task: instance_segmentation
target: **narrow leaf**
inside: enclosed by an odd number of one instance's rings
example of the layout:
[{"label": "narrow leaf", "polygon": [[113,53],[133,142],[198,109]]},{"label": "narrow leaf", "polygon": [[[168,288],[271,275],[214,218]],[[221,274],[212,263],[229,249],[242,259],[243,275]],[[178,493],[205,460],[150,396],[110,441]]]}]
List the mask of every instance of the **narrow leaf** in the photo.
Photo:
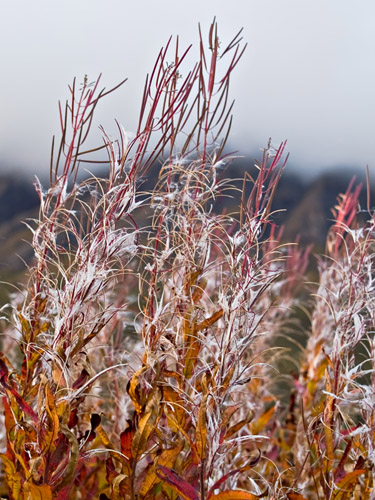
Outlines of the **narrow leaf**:
[{"label": "narrow leaf", "polygon": [[213,485],[208,492],[207,496],[207,500],[208,499],[212,496],[215,489],[219,488],[219,486],[225,482],[228,478],[234,475],[239,474],[248,470],[252,468],[259,462],[261,455],[261,453],[259,449],[258,451],[258,455],[249,463],[237,469],[231,471],[223,476],[213,484]]},{"label": "narrow leaf", "polygon": [[13,499],[16,500],[21,500],[21,475],[17,472],[14,464],[5,454],[1,454],[0,457],[3,462],[8,487]]},{"label": "narrow leaf", "polygon": [[156,473],[159,478],[164,482],[171,486],[173,490],[177,492],[184,500],[199,500],[199,496],[191,484],[186,481],[179,476],[175,471],[164,466],[158,466]]},{"label": "narrow leaf", "polygon": [[128,424],[127,428],[120,434],[121,449],[121,453],[126,456],[129,460],[132,458],[132,443],[135,432],[135,428],[132,421],[131,420],[127,420],[127,424]]},{"label": "narrow leaf", "polygon": [[199,455],[201,459],[204,459],[206,455],[207,430],[206,423],[207,396],[205,395],[202,400],[200,406],[197,425],[196,430],[196,440],[197,450]]},{"label": "narrow leaf", "polygon": [[288,500],[308,500],[300,494],[294,493],[288,493],[287,496]]},{"label": "narrow leaf", "polygon": [[335,500],[339,500],[343,499],[347,495],[349,487],[352,489],[352,486],[357,482],[358,476],[366,472],[366,470],[364,469],[359,469],[351,472],[345,475],[345,477],[339,481],[336,485],[339,490],[333,497]]},{"label": "narrow leaf", "polygon": [[156,482],[160,483],[159,479],[156,473],[157,466],[163,466],[172,469],[175,463],[177,457],[183,448],[185,444],[181,441],[180,443],[177,442],[173,448],[163,450],[160,456],[158,457],[156,467],[153,462],[146,470],[146,474],[142,481],[142,485],[140,486],[139,493],[143,499],[146,495],[151,489],[156,483]]},{"label": "narrow leaf", "polygon": [[211,495],[210,500],[255,500],[259,499],[264,498],[265,494],[257,495],[252,494],[248,492],[241,490],[228,490],[212,496]]},{"label": "narrow leaf", "polygon": [[161,396],[160,390],[157,388],[153,395],[147,404],[144,412],[139,422],[138,427],[134,435],[132,442],[132,454],[135,458],[140,456],[146,450],[149,438],[156,426],[159,417],[159,413]]},{"label": "narrow leaf", "polygon": [[250,423],[253,418],[253,414],[249,414],[246,418],[238,422],[232,426],[227,430],[225,435],[225,439],[228,439],[238,432],[240,430],[249,423]]},{"label": "narrow leaf", "polygon": [[146,367],[143,366],[136,372],[130,380],[127,389],[127,391],[132,401],[136,411],[138,415],[139,414],[141,413],[142,407],[139,403],[138,392],[139,388],[138,390],[139,377],[145,372],[146,368]]}]

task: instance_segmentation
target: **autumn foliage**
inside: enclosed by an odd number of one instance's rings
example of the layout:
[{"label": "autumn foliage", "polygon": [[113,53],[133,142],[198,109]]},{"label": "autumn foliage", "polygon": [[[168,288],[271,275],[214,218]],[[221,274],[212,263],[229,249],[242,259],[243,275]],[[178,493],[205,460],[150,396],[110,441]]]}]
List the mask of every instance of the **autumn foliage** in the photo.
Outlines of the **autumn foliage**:
[{"label": "autumn foliage", "polygon": [[[256,168],[245,175],[242,189],[225,177],[224,147],[230,128],[232,107],[228,96],[230,76],[243,52],[239,35],[226,46],[220,44],[214,22],[206,40],[200,32],[197,64],[187,71],[184,66],[189,49],[180,55],[178,41],[161,50],[151,74],[147,77],[135,136],[130,139],[118,123],[118,139],[113,139],[103,130],[104,146],[93,149],[86,145],[96,106],[108,92],[99,90],[99,82],[71,85],[69,102],[60,107],[61,142],[53,147],[50,188],[35,183],[40,199],[40,219],[29,222],[35,258],[28,270],[28,284],[13,295],[4,320],[0,374],[3,420],[1,424],[2,496],[14,500],[51,499],[149,500],[374,499],[375,424],[374,263],[375,216],[369,212],[366,225],[357,225],[359,188],[352,185],[338,200],[324,258],[319,257],[319,283],[309,286],[310,298],[302,288],[310,250],[281,242],[282,230],[272,222],[272,200],[286,160],[284,143],[275,149],[268,143]],[[90,169],[106,153],[107,176],[81,176],[80,171]],[[297,342],[293,331],[302,331],[299,311],[305,309],[310,325]],[[239,209],[229,214],[220,208],[224,196],[236,201]],[[293,369],[283,374],[278,369],[282,359],[293,359]],[[277,346],[281,337],[290,338],[291,353]],[[150,189],[146,180],[157,169],[156,181]]]}]

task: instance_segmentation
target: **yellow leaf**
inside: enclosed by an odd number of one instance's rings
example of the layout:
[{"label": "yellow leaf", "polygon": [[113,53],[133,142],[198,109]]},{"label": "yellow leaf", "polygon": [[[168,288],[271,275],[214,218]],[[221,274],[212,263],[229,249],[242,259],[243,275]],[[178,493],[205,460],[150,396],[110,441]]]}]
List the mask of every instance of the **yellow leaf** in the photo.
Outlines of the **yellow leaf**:
[{"label": "yellow leaf", "polygon": [[196,444],[198,453],[201,459],[204,459],[206,455],[207,430],[206,423],[207,394],[202,399],[200,406],[197,425],[196,430]]},{"label": "yellow leaf", "polygon": [[184,401],[180,394],[180,392],[171,386],[167,386],[163,387],[163,400],[167,403],[169,408],[172,408],[173,414],[177,422],[182,426],[184,426],[186,418],[186,413],[184,407]]},{"label": "yellow leaf", "polygon": [[15,466],[11,460],[4,454],[0,454],[0,458],[2,459],[4,466],[5,473],[7,480],[8,487],[14,499],[15,500],[21,500],[20,494],[21,490],[21,477],[19,473],[17,473]]},{"label": "yellow leaf", "polygon": [[158,478],[155,471],[155,464],[150,464],[146,469],[145,471],[145,475],[139,488],[138,495],[139,493],[140,498],[144,498],[154,485],[158,479]]},{"label": "yellow leaf", "polygon": [[49,384],[47,383],[45,387],[45,402],[46,410],[50,418],[49,433],[50,443],[47,444],[51,445],[57,438],[59,433],[60,428],[60,424],[59,419],[56,408],[55,403],[54,397],[51,391]]},{"label": "yellow leaf", "polygon": [[132,401],[136,411],[138,415],[141,413],[142,407],[139,403],[137,395],[137,388],[139,380],[139,377],[145,372],[147,368],[143,366],[133,375],[131,379],[129,384],[128,393]]},{"label": "yellow leaf", "polygon": [[358,476],[366,472],[366,469],[359,469],[351,472],[345,475],[336,485],[339,490],[333,498],[336,500],[340,500],[345,497],[348,492],[351,493],[354,485],[357,482]]},{"label": "yellow leaf", "polygon": [[227,490],[229,491],[224,491],[218,494],[210,496],[209,500],[257,500],[265,496],[264,494],[259,495],[255,495],[242,490]]},{"label": "yellow leaf", "polygon": [[95,431],[99,436],[103,444],[106,448],[113,448],[113,447],[108,436],[108,435],[100,423],[95,429]]},{"label": "yellow leaf", "polygon": [[30,359],[27,360],[27,369],[30,374],[33,371],[36,364],[39,360],[41,356],[43,353],[43,351],[38,349],[35,347],[34,346],[34,350],[30,358]]},{"label": "yellow leaf", "polygon": [[179,423],[176,419],[172,412],[165,406],[165,413],[167,420],[168,426],[173,432],[180,433],[185,439],[189,444],[190,449],[192,453],[193,458],[193,462],[196,464],[200,463],[200,459],[198,455],[196,445],[184,429]]},{"label": "yellow leaf", "polygon": [[238,422],[232,426],[228,429],[225,435],[225,439],[228,439],[235,434],[245,426],[252,421],[253,417],[254,417],[253,413],[250,413],[246,418]]},{"label": "yellow leaf", "polygon": [[25,495],[25,500],[52,500],[52,493],[51,489],[49,485],[38,485],[28,482],[26,482],[23,487]]},{"label": "yellow leaf", "polygon": [[334,444],[332,428],[332,424],[334,416],[334,398],[329,393],[333,392],[330,384],[328,371],[326,369],[326,389],[327,393],[323,415],[324,429],[325,438],[326,452],[328,460],[333,461],[334,459]]},{"label": "yellow leaf", "polygon": [[179,455],[183,448],[184,444],[183,442],[177,442],[173,448],[163,450],[161,454],[158,458],[156,462],[151,464],[146,470],[145,476],[139,489],[139,494],[141,498],[145,497],[150,491],[156,482],[161,482],[156,474],[156,466],[161,465],[173,469],[176,461],[177,456]]},{"label": "yellow leaf", "polygon": [[257,420],[252,423],[251,428],[253,434],[258,434],[261,432],[271,419],[275,411],[275,406],[272,406],[269,410],[262,414]]},{"label": "yellow leaf", "polygon": [[138,457],[146,450],[149,438],[155,428],[159,418],[159,414],[161,395],[160,390],[157,388],[147,404],[142,416],[141,417],[132,441],[132,453],[134,458]]},{"label": "yellow leaf", "polygon": [[57,414],[60,418],[62,422],[67,423],[69,419],[70,411],[67,401],[62,400],[57,403],[56,408]]},{"label": "yellow leaf", "polygon": [[195,332],[198,332],[202,330],[207,328],[212,325],[217,321],[223,316],[223,311],[224,310],[220,309],[214,313],[208,318],[197,324],[195,328]]},{"label": "yellow leaf", "polygon": [[28,339],[28,335],[30,331],[30,324],[28,320],[20,313],[19,314],[19,319],[21,323],[22,328],[25,335],[26,340]]},{"label": "yellow leaf", "polygon": [[112,484],[113,490],[113,500],[121,500],[124,498],[123,493],[121,490],[125,486],[126,488],[126,484],[122,486],[123,481],[125,481],[128,477],[128,476],[124,474],[120,474],[113,480]]},{"label": "yellow leaf", "polygon": [[193,338],[193,339],[188,348],[185,355],[185,362],[184,375],[186,378],[190,378],[192,376],[194,368],[198,359],[199,354],[202,347],[201,341],[197,338]]}]

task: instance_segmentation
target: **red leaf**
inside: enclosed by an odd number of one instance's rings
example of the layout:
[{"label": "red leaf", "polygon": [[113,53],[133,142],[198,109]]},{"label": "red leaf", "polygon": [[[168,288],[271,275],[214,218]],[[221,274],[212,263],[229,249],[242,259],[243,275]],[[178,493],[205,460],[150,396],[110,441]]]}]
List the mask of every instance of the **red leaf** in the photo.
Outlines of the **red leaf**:
[{"label": "red leaf", "polygon": [[261,453],[259,449],[258,450],[258,454],[252,461],[247,464],[241,467],[231,471],[223,476],[213,484],[208,493],[207,496],[208,499],[212,496],[215,489],[216,489],[230,477],[234,475],[239,473],[244,472],[255,466],[259,461],[261,457]]},{"label": "red leaf", "polygon": [[17,402],[17,403],[22,411],[30,416],[34,422],[34,423],[38,424],[39,420],[37,414],[32,409],[17,392],[16,390],[8,386],[8,389],[14,397]]},{"label": "red leaf", "polygon": [[56,468],[60,465],[60,469],[62,463],[69,455],[69,442],[67,438],[64,434],[60,433],[55,445],[56,448],[51,457],[49,467],[52,472],[54,472]]},{"label": "red leaf", "polygon": [[18,405],[22,411],[30,416],[34,422],[34,423],[38,423],[38,417],[37,415],[18,393],[16,390],[11,387],[8,383],[8,369],[5,363],[1,357],[1,352],[0,354],[0,382],[3,387],[13,395]]},{"label": "red leaf", "polygon": [[77,378],[73,384],[72,388],[74,389],[78,389],[83,386],[85,382],[89,379],[89,374],[84,368],[81,372],[81,373],[78,378]]},{"label": "red leaf", "polygon": [[78,415],[77,417],[78,409],[76,408],[71,411],[68,423],[67,425],[69,429],[71,429],[78,424]]},{"label": "red leaf", "polygon": [[[3,385],[3,383],[7,384],[8,380],[8,369],[5,363],[1,357],[0,358],[0,381]],[[0,357],[2,354],[3,353],[0,353]]]},{"label": "red leaf", "polygon": [[199,500],[199,497],[195,489],[188,482],[183,479],[174,471],[164,466],[159,465],[156,471],[157,476],[163,481],[169,485],[185,500]]},{"label": "red leaf", "polygon": [[128,459],[132,459],[132,442],[135,431],[135,427],[132,421],[128,420],[127,422],[128,426],[120,435],[121,445],[121,453],[125,455]]}]

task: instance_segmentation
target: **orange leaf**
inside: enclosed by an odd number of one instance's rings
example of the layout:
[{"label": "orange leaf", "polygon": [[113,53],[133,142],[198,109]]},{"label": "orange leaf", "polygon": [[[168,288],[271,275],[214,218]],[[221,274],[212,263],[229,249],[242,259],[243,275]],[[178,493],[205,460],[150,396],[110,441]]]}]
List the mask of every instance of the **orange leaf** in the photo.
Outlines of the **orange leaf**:
[{"label": "orange leaf", "polygon": [[196,445],[184,429],[176,419],[173,413],[165,406],[165,413],[167,420],[168,425],[170,429],[174,432],[179,432],[185,439],[189,444],[190,449],[192,453],[193,461],[196,464],[200,463],[200,459],[197,452],[197,447]]},{"label": "orange leaf", "polygon": [[248,492],[241,490],[227,490],[215,495],[210,496],[210,500],[256,500],[264,497],[265,495],[266,494],[256,495],[252,494]]},{"label": "orange leaf", "polygon": [[159,418],[159,414],[161,395],[160,390],[157,388],[153,395],[147,404],[142,416],[141,417],[139,422],[138,427],[134,435],[132,442],[132,454],[134,458],[138,457],[146,450],[149,438],[156,426],[157,422]]},{"label": "orange leaf", "polygon": [[206,455],[207,430],[206,423],[207,395],[205,395],[202,400],[200,406],[197,425],[196,430],[196,444],[198,453],[201,459],[204,459]]},{"label": "orange leaf", "polygon": [[209,327],[210,326],[220,319],[223,315],[223,311],[224,310],[220,309],[214,313],[208,318],[197,324],[194,330],[196,332],[198,332]]},{"label": "orange leaf", "polygon": [[49,384],[46,384],[45,389],[45,404],[46,410],[50,419],[48,431],[48,437],[49,441],[48,446],[51,446],[52,443],[54,443],[58,436],[60,428],[60,424],[58,415],[56,409],[54,397],[51,391]]},{"label": "orange leaf", "polygon": [[0,457],[2,459],[8,487],[13,499],[16,500],[21,500],[21,475],[17,472],[14,464],[5,454],[1,454]]},{"label": "orange leaf", "polygon": [[218,488],[230,477],[234,475],[239,474],[248,470],[258,463],[259,460],[261,456],[261,453],[259,449],[258,456],[249,463],[248,464],[237,469],[231,470],[231,471],[227,473],[214,483],[210,489],[207,494],[207,498],[209,499],[212,497],[214,490]]},{"label": "orange leaf", "polygon": [[[164,466],[172,469],[175,463],[177,457],[180,453],[184,446],[182,440],[179,444],[178,441],[173,448],[163,450],[161,454],[157,460],[157,466]],[[155,484],[156,482],[160,483],[159,478],[156,473],[156,468],[153,462],[146,470],[145,476],[139,489],[139,493],[141,498],[145,497],[147,493],[149,493],[151,489]]]},{"label": "orange leaf", "polygon": [[52,500],[52,493],[50,485],[37,485],[33,483],[26,482],[24,485],[24,494],[25,492],[24,500]]},{"label": "orange leaf", "polygon": [[134,406],[137,413],[137,414],[141,414],[142,406],[139,402],[138,393],[139,389],[138,387],[139,377],[145,372],[147,368],[143,366],[133,375],[129,382],[129,385],[127,389],[129,395],[132,400]]},{"label": "orange leaf", "polygon": [[127,428],[120,434],[121,446],[121,453],[125,455],[129,461],[132,457],[132,442],[135,432],[134,424],[131,420],[127,420],[127,424],[128,424]]},{"label": "orange leaf", "polygon": [[190,378],[191,377],[201,349],[202,348],[202,344],[199,339],[195,338],[194,338],[192,342],[190,344],[187,350],[185,357],[185,365],[184,374],[186,378]]},{"label": "orange leaf", "polygon": [[339,500],[343,498],[348,492],[348,488],[354,486],[357,481],[359,475],[360,475],[366,472],[366,470],[364,469],[359,469],[351,472],[345,475],[336,485],[339,489],[333,498],[336,500]]},{"label": "orange leaf", "polygon": [[163,387],[163,400],[168,403],[168,407],[173,408],[173,414],[177,422],[182,426],[184,426],[186,418],[184,406],[184,400],[181,396],[179,391],[171,386],[167,385]]},{"label": "orange leaf", "polygon": [[246,425],[251,422],[253,418],[253,413],[249,415],[244,419],[238,422],[232,426],[227,430],[225,435],[225,439],[228,439],[235,434]]},{"label": "orange leaf", "polygon": [[289,493],[287,494],[288,500],[308,500],[300,494],[294,493]]},{"label": "orange leaf", "polygon": [[252,429],[253,434],[258,434],[261,432],[271,419],[275,411],[276,406],[272,406],[271,408],[260,416],[257,421],[254,421],[251,426],[251,431]]}]

